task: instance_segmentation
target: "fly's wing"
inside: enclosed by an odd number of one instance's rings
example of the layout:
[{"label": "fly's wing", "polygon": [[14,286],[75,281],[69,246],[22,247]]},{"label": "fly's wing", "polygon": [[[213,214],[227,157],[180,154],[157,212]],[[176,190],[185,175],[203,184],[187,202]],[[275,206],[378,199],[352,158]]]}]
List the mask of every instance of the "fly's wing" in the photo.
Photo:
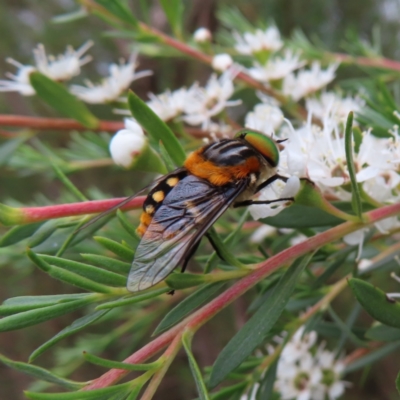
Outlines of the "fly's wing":
[{"label": "fly's wing", "polygon": [[201,238],[207,230],[245,188],[248,183],[247,179],[243,179],[236,184],[219,187],[212,185],[207,181],[192,175],[188,175],[177,184],[166,197],[152,219],[137,248],[127,284],[128,290],[132,292],[143,290],[152,286],[163,280],[182,260],[188,252]]},{"label": "fly's wing", "polygon": [[119,209],[144,192],[149,189],[153,187],[162,180],[167,179],[170,175],[173,176],[179,173],[185,169],[183,168],[179,168],[166,175],[161,176],[150,184],[143,188],[138,192],[126,198],[116,205],[92,218],[86,223],[84,225],[77,229],[75,233],[77,233],[82,230],[86,229],[86,228],[107,215]]}]

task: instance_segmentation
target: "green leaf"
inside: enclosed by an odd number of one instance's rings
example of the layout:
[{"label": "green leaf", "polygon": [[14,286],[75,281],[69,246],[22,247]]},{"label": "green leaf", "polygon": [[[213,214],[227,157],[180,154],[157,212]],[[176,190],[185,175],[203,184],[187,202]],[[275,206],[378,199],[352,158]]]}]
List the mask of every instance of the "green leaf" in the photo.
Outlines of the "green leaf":
[{"label": "green leaf", "polygon": [[204,380],[199,367],[195,359],[191,350],[191,346],[192,332],[184,332],[182,339],[183,346],[185,350],[188,357],[190,369],[195,380],[196,386],[199,396],[200,400],[210,400],[210,399]]},{"label": "green leaf", "polygon": [[87,315],[76,320],[70,325],[65,328],[58,333],[49,340],[43,344],[32,353],[29,358],[30,363],[34,361],[38,357],[48,349],[57,343],[61,340],[81,330],[95,322],[108,312],[108,310],[103,310],[101,311],[96,311]]},{"label": "green leaf", "polygon": [[349,172],[351,185],[352,189],[352,207],[355,214],[361,219],[362,217],[362,205],[360,192],[356,177],[356,170],[353,158],[353,136],[352,132],[353,116],[353,112],[350,112],[347,117],[345,133],[345,148],[347,167]]},{"label": "green leaf", "polygon": [[102,237],[97,236],[93,238],[100,244],[104,247],[112,252],[124,260],[129,262],[133,262],[132,261],[134,257],[134,251],[126,246],[110,239],[103,237]]},{"label": "green leaf", "polygon": [[140,242],[140,238],[136,231],[136,227],[131,223],[123,212],[119,209],[116,211],[116,215],[119,221],[122,226],[126,231],[136,242]]},{"label": "green leaf", "polygon": [[84,356],[85,360],[93,364],[101,366],[110,369],[121,369],[129,371],[147,371],[158,367],[160,364],[159,362],[155,362],[147,364],[133,364],[121,362],[117,362],[99,357],[86,352],[84,352]]},{"label": "green leaf", "polygon": [[0,147],[0,167],[6,165],[9,160],[12,156],[14,152],[18,149],[20,145],[24,143],[29,137],[27,136],[22,136],[17,138],[8,140]]},{"label": "green leaf", "polygon": [[63,115],[72,118],[76,120],[86,127],[91,129],[98,127],[99,123],[98,119],[90,112],[84,103],[79,100],[73,95],[61,84],[52,80],[46,76],[38,72],[32,72],[30,75],[30,82],[39,97],[49,105]]},{"label": "green leaf", "polygon": [[15,330],[38,324],[76,310],[94,302],[93,296],[87,297],[87,298],[54,305],[26,311],[0,319],[0,332]]},{"label": "green leaf", "polygon": [[265,218],[261,220],[265,224],[280,228],[292,228],[296,229],[299,228],[318,227],[335,226],[344,221],[318,208],[294,204],[286,208],[276,216]]},{"label": "green leaf", "polygon": [[400,340],[400,330],[399,328],[395,328],[382,324],[377,324],[366,331],[365,336],[369,339],[379,341],[395,341]]},{"label": "green leaf", "polygon": [[260,386],[257,392],[256,397],[257,400],[270,399],[272,396],[274,383],[276,378],[277,368],[278,361],[275,361],[274,363],[270,365],[267,371],[267,372],[263,378],[260,383]]},{"label": "green leaf", "polygon": [[39,308],[46,307],[52,305],[66,302],[84,298],[92,295],[85,293],[81,293],[79,294],[51,295],[39,296],[24,296],[11,298],[4,301],[2,306],[0,306],[0,315],[8,315],[15,314],[21,312]]},{"label": "green leaf", "polygon": [[177,323],[190,313],[195,309],[203,304],[208,300],[214,297],[218,293],[219,293],[225,284],[224,282],[218,282],[214,283],[208,284],[201,287],[182,301],[174,308],[166,314],[155,330],[152,336],[154,336],[168,329]]},{"label": "green leaf", "polygon": [[113,288],[107,286],[93,281],[87,278],[81,276],[77,274],[49,264],[36,254],[29,249],[28,248],[27,254],[30,259],[41,269],[54,278],[78,287],[88,291],[100,293],[113,293]]},{"label": "green leaf", "polygon": [[107,302],[100,305],[95,308],[99,310],[103,309],[107,309],[119,307],[127,305],[130,305],[153,298],[165,293],[169,292],[171,290],[168,288],[160,288],[162,289],[151,290],[147,292],[147,291],[143,293],[132,295],[127,296],[115,301]]},{"label": "green leaf", "polygon": [[0,238],[0,247],[6,247],[12,245],[21,241],[29,237],[35,233],[44,222],[36,222],[38,223],[33,223],[25,225],[16,226],[12,228],[5,234]]},{"label": "green leaf", "polygon": [[121,20],[129,24],[135,28],[139,25],[137,20],[129,9],[123,1],[119,0],[94,0],[99,4],[103,6],[109,12],[117,17]]},{"label": "green leaf", "polygon": [[126,277],[120,275],[113,272],[107,271],[97,267],[79,262],[61,258],[55,256],[43,255],[37,255],[45,261],[51,265],[59,267],[66,270],[70,271],[94,281],[102,284],[107,285],[119,287],[124,287],[126,284]]},{"label": "green leaf", "polygon": [[109,399],[109,396],[115,395],[121,393],[128,393],[131,385],[131,381],[126,383],[122,384],[104,388],[87,391],[81,391],[78,393],[74,392],[64,393],[38,393],[26,391],[25,394],[27,397],[33,400],[87,400],[85,399],[102,400]]},{"label": "green leaf", "polygon": [[176,166],[172,160],[165,147],[162,141],[160,140],[158,144],[158,147],[160,155],[166,167],[168,172],[171,172],[176,169]]},{"label": "green leaf", "polygon": [[400,371],[398,375],[397,374],[396,383],[396,387],[400,395]]},{"label": "green leaf", "polygon": [[174,33],[174,35],[180,38],[182,34],[182,21],[183,9],[184,9],[182,0],[160,0],[160,3],[165,13],[169,23]]},{"label": "green leaf", "polygon": [[17,362],[10,359],[0,354],[0,361],[6,365],[12,368],[24,373],[32,376],[37,379],[59,385],[68,389],[75,389],[77,390],[83,387],[85,384],[69,380],[52,373],[45,369],[37,366],[21,362]]},{"label": "green leaf", "polygon": [[378,321],[393,327],[400,328],[400,304],[388,298],[386,294],[381,290],[366,282],[359,279],[353,278],[349,280],[349,284],[359,302],[370,315]]},{"label": "green leaf", "polygon": [[45,222],[36,230],[30,238],[28,242],[28,247],[32,248],[41,244],[42,243],[52,235],[61,225],[65,227],[65,221],[64,221],[57,219],[53,219]]},{"label": "green leaf", "polygon": [[365,367],[365,366],[373,363],[381,359],[390,354],[393,354],[398,347],[400,347],[400,342],[398,341],[393,343],[390,343],[370,353],[365,356],[360,358],[346,366],[345,370],[343,371],[343,375],[350,373]]},{"label": "green leaf", "polygon": [[178,166],[182,165],[186,157],[186,155],[180,143],[166,123],[159,118],[147,105],[145,102],[140,99],[137,95],[130,91],[128,95],[128,102],[130,110],[133,116],[138,122],[156,142],[162,141],[163,144],[169,155],[176,165]]},{"label": "green leaf", "polygon": [[258,309],[254,314],[229,342],[221,352],[213,366],[210,378],[209,385],[212,388],[218,385],[226,376],[243,362],[263,341],[282,313],[295,287],[297,279],[311,259],[313,253],[295,261],[281,278],[271,294],[263,304]]},{"label": "green leaf", "polygon": [[165,281],[167,285],[173,289],[183,289],[191,287],[200,285],[200,284],[204,283],[207,278],[201,274],[194,274],[174,272],[174,273],[170,274]]},{"label": "green leaf", "polygon": [[131,263],[128,263],[108,257],[95,254],[81,254],[82,258],[100,267],[104,268],[113,272],[122,274],[127,275],[131,268]]},{"label": "green leaf", "polygon": [[225,387],[216,393],[212,393],[211,396],[211,400],[225,400],[236,399],[240,397],[233,397],[234,393],[235,394],[239,395],[242,391],[247,385],[247,384],[246,380],[245,382],[241,382],[237,384]]}]

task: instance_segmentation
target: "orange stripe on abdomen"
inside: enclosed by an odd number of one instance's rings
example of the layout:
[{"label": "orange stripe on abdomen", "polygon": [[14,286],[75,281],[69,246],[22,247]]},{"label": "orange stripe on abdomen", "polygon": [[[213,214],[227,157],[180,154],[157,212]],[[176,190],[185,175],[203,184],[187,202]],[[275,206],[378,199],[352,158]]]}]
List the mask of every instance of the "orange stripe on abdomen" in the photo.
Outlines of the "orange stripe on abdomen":
[{"label": "orange stripe on abdomen", "polygon": [[244,178],[252,173],[259,172],[261,167],[259,160],[254,156],[249,157],[244,163],[234,166],[219,166],[212,162],[204,159],[201,153],[202,149],[198,150],[189,155],[184,164],[185,168],[192,174],[200,178],[208,180],[212,185],[221,186],[234,181]]}]

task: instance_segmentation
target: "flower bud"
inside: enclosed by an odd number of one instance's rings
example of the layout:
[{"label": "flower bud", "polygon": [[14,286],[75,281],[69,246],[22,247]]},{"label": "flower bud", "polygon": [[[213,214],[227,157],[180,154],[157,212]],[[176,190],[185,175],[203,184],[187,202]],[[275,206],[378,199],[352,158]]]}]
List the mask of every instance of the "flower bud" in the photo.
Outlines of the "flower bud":
[{"label": "flower bud", "polygon": [[227,70],[233,64],[233,60],[229,54],[224,53],[222,54],[218,54],[213,57],[212,64],[212,68],[218,71],[223,72]]},{"label": "flower bud", "polygon": [[160,157],[150,146],[141,126],[133,119],[125,119],[125,129],[118,131],[112,139],[109,146],[110,151],[113,161],[118,165],[129,169],[133,169],[150,172],[155,172],[165,174],[167,170],[163,161]]},{"label": "flower bud", "polygon": [[196,30],[193,35],[195,42],[199,43],[203,43],[210,42],[212,38],[212,34],[211,33],[207,28],[201,27]]},{"label": "flower bud", "polygon": [[117,165],[129,168],[133,165],[134,161],[143,150],[147,142],[147,140],[140,125],[136,123],[136,121],[127,119],[125,122],[126,129],[123,129],[117,132],[111,140],[109,147],[112,159]]}]

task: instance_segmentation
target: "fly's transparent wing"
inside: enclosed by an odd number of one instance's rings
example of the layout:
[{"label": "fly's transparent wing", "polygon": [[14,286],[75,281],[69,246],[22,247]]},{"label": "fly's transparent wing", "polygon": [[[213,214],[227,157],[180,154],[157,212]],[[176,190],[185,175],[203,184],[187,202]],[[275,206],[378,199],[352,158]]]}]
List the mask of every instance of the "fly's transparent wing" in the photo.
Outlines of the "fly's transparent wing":
[{"label": "fly's transparent wing", "polygon": [[215,221],[247,186],[247,180],[243,179],[235,184],[217,187],[204,180],[192,175],[188,175],[177,184],[166,197],[152,219],[137,248],[127,284],[128,290],[133,292],[143,290],[152,286],[163,280],[184,258],[188,252],[201,238]]}]

